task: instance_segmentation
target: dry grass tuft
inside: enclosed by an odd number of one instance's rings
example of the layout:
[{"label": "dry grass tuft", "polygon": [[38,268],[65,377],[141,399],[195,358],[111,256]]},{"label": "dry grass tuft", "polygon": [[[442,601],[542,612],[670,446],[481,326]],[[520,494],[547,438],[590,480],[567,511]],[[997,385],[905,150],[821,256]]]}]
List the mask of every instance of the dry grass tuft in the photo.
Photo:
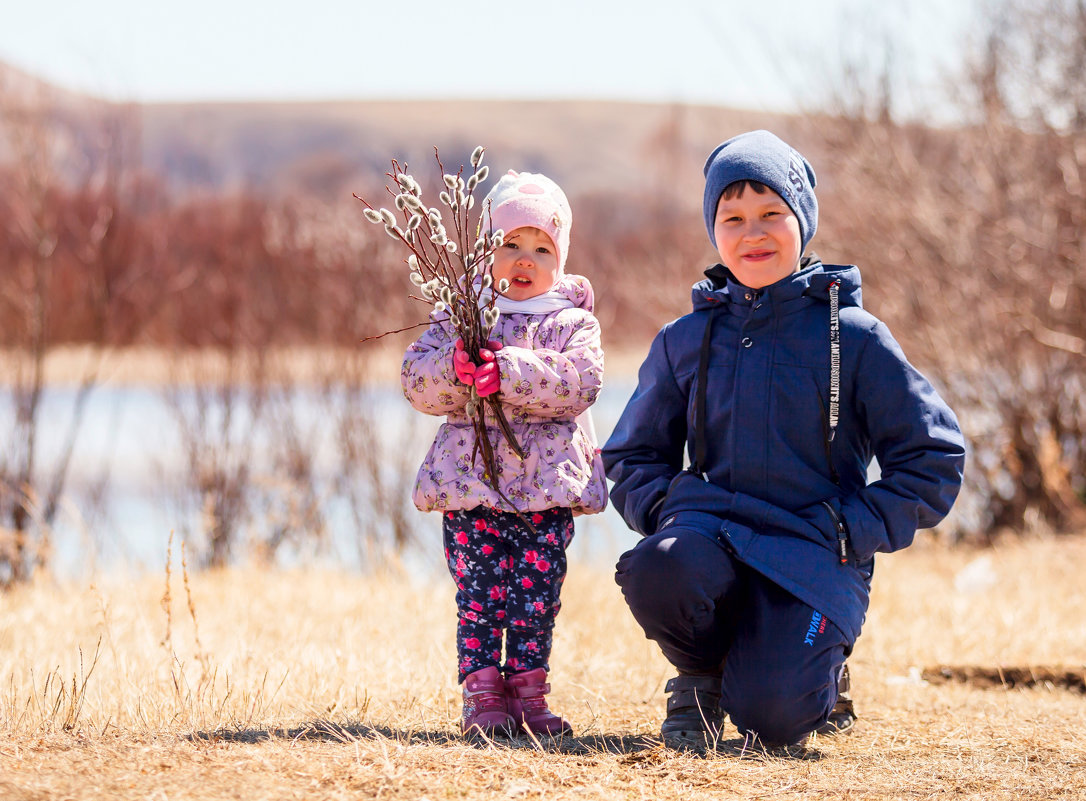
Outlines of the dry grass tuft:
[{"label": "dry grass tuft", "polygon": [[926,543],[880,561],[867,628],[850,663],[861,718],[852,737],[815,739],[804,753],[772,754],[747,749],[730,728],[719,751],[704,758],[665,750],[656,737],[669,667],[634,627],[607,569],[574,564],[567,584],[553,662],[554,706],[573,721],[578,736],[555,742],[465,743],[456,734],[460,702],[455,684],[451,582],[444,576],[373,576],[238,569],[189,575],[182,564],[188,614],[174,614],[160,575],[81,587],[38,583],[0,597],[0,795],[2,799],[291,798],[469,799],[738,798],[959,799],[1086,798],[1086,697],[1050,682],[1023,689],[926,682],[923,671],[956,665],[981,669],[1042,668],[1081,674],[1086,658],[1085,590],[1086,539],[1041,540],[1005,544],[987,551],[949,550]]}]

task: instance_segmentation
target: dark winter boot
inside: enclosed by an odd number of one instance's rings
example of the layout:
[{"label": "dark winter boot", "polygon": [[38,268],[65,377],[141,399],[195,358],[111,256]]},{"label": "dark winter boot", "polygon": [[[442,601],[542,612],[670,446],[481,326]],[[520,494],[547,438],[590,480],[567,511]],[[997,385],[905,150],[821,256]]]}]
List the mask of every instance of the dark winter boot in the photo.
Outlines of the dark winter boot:
[{"label": "dark winter boot", "polygon": [[537,735],[555,736],[572,734],[572,728],[569,723],[549,710],[545,696],[550,690],[550,685],[546,682],[547,674],[543,667],[514,674],[506,680],[506,690],[509,711],[516,724]]},{"label": "dark winter boot", "polygon": [[488,667],[469,674],[463,682],[463,699],[462,730],[465,735],[484,734],[489,737],[500,736],[511,736],[515,728],[513,719],[509,713],[505,694],[506,690],[504,681],[497,667]]},{"label": "dark winter boot", "polygon": [[711,747],[718,739],[724,720],[724,713],[720,707],[722,675],[691,675],[681,674],[666,682],[665,691],[670,693],[667,703],[667,715],[661,726],[661,737],[667,746],[678,749]]},{"label": "dark winter boot", "polygon": [[821,735],[834,735],[848,732],[852,729],[857,718],[850,692],[850,679],[847,664],[843,664],[838,682],[838,700],[833,708],[827,721],[816,732]]}]

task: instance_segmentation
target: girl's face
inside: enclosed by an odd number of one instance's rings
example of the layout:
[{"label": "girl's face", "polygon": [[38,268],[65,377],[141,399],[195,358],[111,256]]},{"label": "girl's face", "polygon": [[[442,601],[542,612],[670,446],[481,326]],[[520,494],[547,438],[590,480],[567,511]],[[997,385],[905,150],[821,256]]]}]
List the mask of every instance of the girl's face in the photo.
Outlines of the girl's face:
[{"label": "girl's face", "polygon": [[747,187],[737,196],[730,199],[722,197],[718,205],[715,224],[715,238],[722,263],[729,268],[740,283],[754,289],[765,287],[796,271],[801,257],[802,239],[799,220],[784,200],[769,188],[762,195]]},{"label": "girl's face", "polygon": [[556,249],[548,234],[540,229],[532,227],[521,227],[505,234],[503,245],[496,252],[492,272],[495,287],[502,279],[508,280],[509,286],[504,296],[515,301],[527,300],[549,291],[557,281],[559,267]]}]

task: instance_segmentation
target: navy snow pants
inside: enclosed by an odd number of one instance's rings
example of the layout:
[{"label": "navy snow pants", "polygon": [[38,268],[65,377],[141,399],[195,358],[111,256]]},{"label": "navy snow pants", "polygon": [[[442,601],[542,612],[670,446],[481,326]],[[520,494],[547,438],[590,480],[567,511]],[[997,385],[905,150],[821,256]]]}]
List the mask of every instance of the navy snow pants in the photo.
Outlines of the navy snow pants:
[{"label": "navy snow pants", "polygon": [[742,734],[756,734],[768,745],[795,744],[826,721],[837,699],[839,672],[852,645],[832,621],[733,557],[725,548],[699,531],[678,525],[646,538],[620,557],[615,578],[634,616],[649,638],[657,642],[666,658],[682,673],[715,673],[723,669],[721,706]]}]

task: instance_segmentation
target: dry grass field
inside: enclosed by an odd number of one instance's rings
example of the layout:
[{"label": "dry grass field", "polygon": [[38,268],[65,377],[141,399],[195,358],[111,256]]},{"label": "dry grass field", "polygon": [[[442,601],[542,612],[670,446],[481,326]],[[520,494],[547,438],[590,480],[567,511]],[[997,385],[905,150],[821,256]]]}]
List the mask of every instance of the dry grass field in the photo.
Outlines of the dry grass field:
[{"label": "dry grass field", "polygon": [[[1086,539],[1034,539],[984,551],[950,550],[926,542],[880,561],[866,630],[851,661],[860,719],[851,737],[813,739],[806,751],[783,755],[746,749],[730,727],[718,751],[705,757],[668,751],[656,739],[669,668],[633,624],[605,566],[572,565],[553,656],[553,705],[572,719],[577,736],[557,742],[465,743],[456,734],[459,704],[454,671],[452,583],[442,574],[407,576],[245,570],[186,575],[175,550],[171,571],[124,581],[104,578],[94,584],[60,585],[44,581],[0,596],[0,800],[48,799],[704,799],[708,798],[959,799],[1086,798],[1086,701],[1081,684],[1086,657]],[[926,668],[981,668],[997,682],[939,682]],[[998,685],[999,668],[1020,682],[1012,689]]]}]

